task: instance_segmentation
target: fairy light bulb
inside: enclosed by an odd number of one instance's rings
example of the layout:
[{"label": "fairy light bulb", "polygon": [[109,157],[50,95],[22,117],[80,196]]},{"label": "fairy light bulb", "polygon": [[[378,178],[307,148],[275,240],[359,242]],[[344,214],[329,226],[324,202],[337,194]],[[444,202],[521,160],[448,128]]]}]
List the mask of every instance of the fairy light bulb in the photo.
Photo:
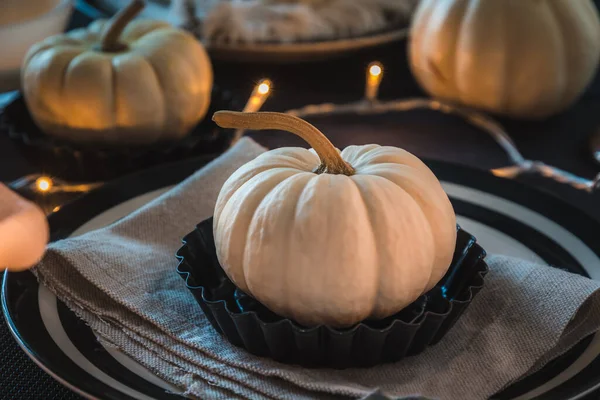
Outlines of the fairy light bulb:
[{"label": "fairy light bulb", "polygon": [[263,95],[267,94],[270,90],[270,83],[264,82],[260,84],[259,84],[257,92],[259,93],[257,94]]},{"label": "fairy light bulb", "polygon": [[[272,82],[268,79],[263,79],[257,83],[252,92],[247,102],[242,111],[250,113],[251,112],[258,112],[262,107],[270,95],[271,94]],[[238,141],[244,134],[244,130],[239,129],[235,131],[234,136],[232,140],[232,145]]]},{"label": "fairy light bulb", "polygon": [[242,112],[256,112],[260,110],[270,94],[271,90],[272,82],[268,79],[263,79],[256,85]]},{"label": "fairy light bulb", "polygon": [[379,76],[382,72],[382,69],[380,65],[378,64],[374,64],[369,67],[369,74],[374,77],[375,77]]},{"label": "fairy light bulb", "polygon": [[43,177],[38,178],[35,182],[35,186],[38,191],[44,193],[48,192],[52,189],[53,185],[53,182],[51,178],[43,176]]},{"label": "fairy light bulb", "polygon": [[367,76],[365,90],[365,98],[369,101],[375,101],[377,98],[378,92],[383,76],[383,65],[379,62],[375,61],[375,62],[370,63],[367,69]]}]

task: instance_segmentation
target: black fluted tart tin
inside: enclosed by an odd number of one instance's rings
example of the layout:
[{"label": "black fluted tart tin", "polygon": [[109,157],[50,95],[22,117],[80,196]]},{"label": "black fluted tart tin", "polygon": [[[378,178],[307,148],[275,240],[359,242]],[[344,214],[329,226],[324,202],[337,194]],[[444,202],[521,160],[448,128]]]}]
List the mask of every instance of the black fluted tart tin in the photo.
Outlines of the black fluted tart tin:
[{"label": "black fluted tart tin", "polygon": [[225,274],[218,261],[214,242],[212,217],[200,223],[195,230],[183,238],[183,246],[176,252],[179,262],[177,270],[215,330],[236,346],[242,347],[254,355],[271,358],[280,362],[310,367],[326,367],[337,368],[368,367],[383,363],[399,361],[405,357],[418,354],[428,347],[437,344],[456,322],[483,286],[488,267],[484,260],[486,254],[473,236],[457,226],[457,243],[452,263],[447,273],[437,286],[398,313],[383,320],[367,320],[347,329],[337,329],[326,326],[308,328],[273,313],[260,303],[237,288]]},{"label": "black fluted tart tin", "polygon": [[215,86],[212,91],[209,109],[204,119],[195,126],[187,136],[179,140],[142,146],[105,146],[71,142],[44,134],[31,117],[23,97],[20,93],[8,104],[0,110],[0,134],[8,135],[18,146],[23,155],[42,173],[70,181],[104,181],[164,163],[179,161],[186,158],[209,154],[219,154],[227,149],[233,138],[234,131],[218,127],[210,117],[214,112],[225,109],[230,110],[241,110],[243,103],[229,91],[223,90]]}]

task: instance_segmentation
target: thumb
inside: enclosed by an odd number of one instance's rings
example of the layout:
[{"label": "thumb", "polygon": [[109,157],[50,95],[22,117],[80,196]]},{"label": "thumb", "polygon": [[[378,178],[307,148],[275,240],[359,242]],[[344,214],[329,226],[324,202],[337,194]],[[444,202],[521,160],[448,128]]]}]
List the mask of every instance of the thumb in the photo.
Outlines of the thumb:
[{"label": "thumb", "polygon": [[4,185],[0,183],[0,269],[6,269],[16,271],[27,269],[35,265],[42,257],[49,239],[49,228],[46,217],[41,209],[33,203],[23,198]]}]

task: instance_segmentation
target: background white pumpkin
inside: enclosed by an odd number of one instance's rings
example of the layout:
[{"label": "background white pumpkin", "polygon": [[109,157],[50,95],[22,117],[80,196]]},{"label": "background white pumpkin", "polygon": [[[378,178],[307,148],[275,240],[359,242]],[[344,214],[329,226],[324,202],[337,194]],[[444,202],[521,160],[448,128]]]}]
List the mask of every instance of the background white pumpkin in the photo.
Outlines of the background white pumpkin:
[{"label": "background white pumpkin", "polygon": [[411,29],[410,62],[413,73],[423,88],[432,95],[438,98],[513,117],[531,119],[544,118],[564,110],[574,103],[593,79],[600,59],[600,23],[597,9],[591,0],[545,0],[541,1],[523,0],[422,0],[415,14]]},{"label": "background white pumpkin", "polygon": [[[212,66],[203,46],[190,34],[159,21],[145,20],[129,21],[143,6],[137,0],[131,3],[138,8],[127,8],[117,23],[101,20],[94,21],[89,27],[51,37],[32,47],[25,59],[22,70],[23,93],[29,110],[35,121],[45,133],[71,141],[128,144],[148,144],[158,141],[182,138],[206,113],[209,106],[213,80]],[[114,28],[110,33],[110,23]]]},{"label": "background white pumpkin", "polygon": [[315,150],[299,148],[282,148],[266,152],[237,170],[221,188],[214,214],[214,234],[218,258],[225,272],[235,284],[274,312],[308,326],[323,324],[340,327],[353,325],[367,318],[383,318],[398,312],[434,286],[445,274],[451,262],[456,243],[456,218],[450,202],[434,174],[415,156],[399,148],[374,145],[346,147],[340,154],[321,132],[304,121],[289,115],[273,113],[251,113],[217,112],[213,118],[221,127],[257,129],[283,129],[303,137]]}]

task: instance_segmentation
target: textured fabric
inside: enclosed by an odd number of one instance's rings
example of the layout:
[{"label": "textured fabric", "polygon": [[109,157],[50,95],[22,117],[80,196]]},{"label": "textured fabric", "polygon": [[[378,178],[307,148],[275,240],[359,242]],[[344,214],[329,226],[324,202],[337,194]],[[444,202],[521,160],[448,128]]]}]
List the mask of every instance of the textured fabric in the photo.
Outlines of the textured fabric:
[{"label": "textured fabric", "polygon": [[176,271],[175,251],[181,246],[181,238],[193,229],[195,224],[211,215],[219,189],[227,177],[240,165],[258,155],[263,149],[249,139],[243,139],[235,147],[175,188],[129,216],[106,228],[53,244],[36,271],[38,278],[92,327],[106,344],[116,346],[160,376],[199,398],[235,398],[320,399],[346,397],[359,398],[378,391],[389,396],[413,396],[417,394],[432,398],[455,399],[483,399],[539,368],[597,329],[600,324],[599,283],[557,269],[499,256],[489,256],[490,270],[484,288],[456,325],[439,344],[418,355],[399,362],[367,369],[327,370],[304,369],[253,356],[231,345],[213,330]]}]

